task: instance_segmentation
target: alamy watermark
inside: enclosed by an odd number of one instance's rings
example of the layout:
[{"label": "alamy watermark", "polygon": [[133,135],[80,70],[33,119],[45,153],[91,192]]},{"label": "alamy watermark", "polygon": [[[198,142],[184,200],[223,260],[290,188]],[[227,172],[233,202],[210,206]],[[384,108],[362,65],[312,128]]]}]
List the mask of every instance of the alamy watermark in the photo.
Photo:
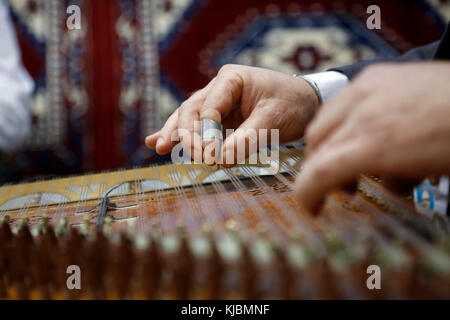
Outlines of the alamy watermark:
[{"label": "alamy watermark", "polygon": [[366,283],[366,285],[369,290],[373,290],[375,289],[380,290],[381,288],[381,268],[377,265],[369,265],[367,268],[366,273],[371,275],[367,278]]},{"label": "alamy watermark", "polygon": [[369,30],[377,29],[381,29],[381,10],[379,6],[377,5],[369,5],[371,6],[367,7],[366,13],[371,15],[367,18],[366,23],[366,25]]},{"label": "alamy watermark", "polygon": [[[175,145],[171,153],[171,159],[173,163],[192,163],[204,163],[204,153],[207,152],[213,157],[215,164],[248,164],[253,165],[258,164],[270,166],[279,160],[279,129],[250,129],[226,129],[224,140],[223,133],[217,129],[210,129],[206,132],[202,132],[202,136],[215,137],[209,140],[206,146],[199,133],[190,131],[185,129],[178,129],[171,134],[171,142],[182,142]],[[194,128],[200,128],[200,122],[195,120]],[[222,149],[226,146],[225,150]]]},{"label": "alamy watermark", "polygon": [[[66,273],[69,274],[66,281],[66,286],[68,290],[81,290],[81,268],[77,265],[69,265],[66,270]],[[366,281],[366,285],[369,290],[381,290],[381,268],[377,265],[369,265],[366,270],[366,272],[369,276]]]},{"label": "alamy watermark", "polygon": [[[81,8],[77,5],[71,5],[67,7],[66,12],[69,15],[66,20],[66,25],[68,30],[81,30]],[[371,15],[366,19],[366,25],[369,30],[377,29],[381,29],[381,8],[377,5],[371,5],[366,8],[366,13]]]},{"label": "alamy watermark", "polygon": [[77,5],[71,5],[67,7],[66,12],[69,16],[66,20],[66,26],[68,30],[80,30],[81,28],[81,10],[79,6]]},{"label": "alamy watermark", "polygon": [[71,275],[67,277],[66,284],[67,289],[72,290],[76,289],[77,290],[81,290],[81,270],[79,266],[77,265],[69,265],[66,270],[66,273]]}]

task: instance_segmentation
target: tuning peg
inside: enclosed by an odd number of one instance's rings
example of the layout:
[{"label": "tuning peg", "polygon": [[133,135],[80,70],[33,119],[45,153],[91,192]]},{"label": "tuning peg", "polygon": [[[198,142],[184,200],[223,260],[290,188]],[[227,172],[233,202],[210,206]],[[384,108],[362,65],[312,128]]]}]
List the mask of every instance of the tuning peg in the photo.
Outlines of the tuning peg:
[{"label": "tuning peg", "polygon": [[56,235],[60,237],[64,236],[66,234],[68,225],[68,221],[66,216],[63,216],[60,220],[58,225],[55,230]]},{"label": "tuning peg", "polygon": [[104,219],[103,229],[103,233],[106,235],[110,235],[111,233],[111,227],[113,220],[114,219],[110,216],[106,216]]},{"label": "tuning peg", "polygon": [[6,214],[1,218],[0,223],[1,224],[8,224],[10,220],[10,216],[7,214]]},{"label": "tuning peg", "polygon": [[38,235],[42,235],[46,233],[48,228],[48,223],[49,219],[47,215],[45,214],[44,214],[39,221],[38,227],[37,229]]}]

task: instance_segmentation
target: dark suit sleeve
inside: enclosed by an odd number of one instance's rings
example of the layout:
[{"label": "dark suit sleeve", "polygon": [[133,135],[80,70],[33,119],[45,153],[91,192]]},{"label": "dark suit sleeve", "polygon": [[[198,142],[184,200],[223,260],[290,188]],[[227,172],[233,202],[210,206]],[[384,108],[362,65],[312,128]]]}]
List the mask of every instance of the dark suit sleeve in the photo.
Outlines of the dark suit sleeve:
[{"label": "dark suit sleeve", "polygon": [[408,62],[430,60],[434,57],[436,51],[439,45],[439,40],[428,45],[423,46],[415,48],[402,55],[396,57],[382,58],[372,59],[374,60],[361,61],[354,64],[341,67],[332,68],[328,71],[337,71],[343,73],[350,79],[354,78],[361,70],[367,66],[375,63],[386,62]]}]

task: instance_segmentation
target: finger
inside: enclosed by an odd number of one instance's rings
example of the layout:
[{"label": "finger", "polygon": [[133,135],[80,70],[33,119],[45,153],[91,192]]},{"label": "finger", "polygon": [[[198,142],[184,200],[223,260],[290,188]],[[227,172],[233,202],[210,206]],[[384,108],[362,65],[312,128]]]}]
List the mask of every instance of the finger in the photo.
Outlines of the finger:
[{"label": "finger", "polygon": [[178,126],[178,134],[184,150],[193,158],[195,162],[201,162],[203,151],[200,133],[201,127],[199,111],[201,108],[212,87],[216,81],[217,76],[210,81],[206,87],[192,94],[190,98],[185,101],[179,109]]},{"label": "finger", "polygon": [[330,134],[325,137],[320,144],[313,149],[308,149],[307,157],[312,157],[317,153],[324,152],[328,149],[333,148],[339,145],[356,138],[360,138],[363,136],[367,138],[367,135],[364,135],[364,127],[362,128],[359,126],[362,125],[358,120],[358,118],[351,115],[339,123]]},{"label": "finger", "polygon": [[[215,140],[209,141],[208,140],[208,145],[204,146],[203,157],[205,163],[209,165],[212,165],[216,163],[219,163],[221,155],[221,145],[220,140],[216,139]],[[205,143],[204,140],[203,143]]]},{"label": "finger", "polygon": [[158,131],[150,135],[145,138],[145,144],[151,149],[156,149],[156,145],[158,137],[159,137],[160,132],[158,129]]},{"label": "finger", "polygon": [[344,144],[339,145],[317,153],[306,162],[296,181],[295,193],[297,194],[300,205],[305,209],[311,213],[315,213],[317,208],[321,203],[326,193],[334,189],[351,184],[358,176],[361,172],[370,167],[370,162],[366,160],[370,158],[367,150],[357,138]]},{"label": "finger", "polygon": [[221,114],[217,110],[213,109],[206,109],[202,114],[202,118],[200,119],[202,128],[201,132],[202,138],[203,158],[207,164],[212,164],[216,162],[214,159],[219,152],[221,138],[223,127],[221,131],[219,126],[215,129],[207,125],[207,127],[203,128],[203,122],[206,119],[210,119],[217,123],[221,123]]},{"label": "finger", "polygon": [[266,129],[267,135],[266,143],[270,138],[270,131],[266,128],[270,128],[271,122],[270,113],[268,113],[266,109],[258,109],[260,110],[255,110],[234,132],[225,139],[222,151],[221,164],[226,167],[230,167],[245,160],[249,156],[257,152],[258,147],[265,147],[257,140],[261,129]]},{"label": "finger", "polygon": [[197,92],[196,94],[186,101],[180,109],[178,120],[178,133],[183,149],[193,158],[195,162],[202,162],[202,151],[203,153],[200,131],[200,124],[199,109],[204,100],[204,92]]},{"label": "finger", "polygon": [[175,141],[171,141],[171,136],[172,132],[176,129],[177,125],[178,117],[178,110],[176,110],[168,119],[162,129],[154,134],[146,138],[146,145],[150,148],[156,150],[158,154],[165,154],[171,150],[176,143]]},{"label": "finger", "polygon": [[323,105],[318,114],[307,128],[305,137],[307,146],[307,151],[311,152],[317,148],[347,117],[350,109],[358,102],[356,95],[353,91],[351,86],[341,92],[327,103]]},{"label": "finger", "polygon": [[[241,74],[237,72],[233,66],[223,66],[217,76],[214,83],[210,88],[207,96],[200,111],[200,119],[208,118],[216,122],[222,123],[222,120],[228,116],[241,98],[242,90],[244,82]],[[214,139],[215,140],[203,141],[201,146],[204,148],[203,157],[206,163],[211,164],[216,163],[221,155],[219,148],[221,147],[218,140]]]},{"label": "finger", "polygon": [[218,110],[211,108],[203,109],[202,107],[201,114],[201,119],[206,118],[208,118],[217,122],[221,123],[222,121],[222,116],[220,112]]}]

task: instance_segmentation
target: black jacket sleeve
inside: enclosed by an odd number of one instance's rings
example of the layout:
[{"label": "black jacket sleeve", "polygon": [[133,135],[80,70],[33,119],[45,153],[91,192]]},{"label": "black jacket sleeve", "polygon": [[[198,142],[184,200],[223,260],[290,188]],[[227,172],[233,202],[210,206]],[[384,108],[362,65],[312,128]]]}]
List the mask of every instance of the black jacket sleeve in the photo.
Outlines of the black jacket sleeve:
[{"label": "black jacket sleeve", "polygon": [[375,59],[371,60],[361,61],[354,64],[330,69],[329,71],[337,71],[343,73],[350,79],[354,78],[361,70],[367,66],[375,63],[386,62],[411,62],[416,61],[431,60],[434,56],[439,45],[439,40],[428,45],[423,46],[415,48],[402,55],[396,57],[380,58]]},{"label": "black jacket sleeve", "polygon": [[408,62],[430,60],[432,59],[437,60],[450,60],[450,21],[441,40],[431,43],[431,44],[415,48],[404,54],[396,57],[382,58],[358,62],[351,65],[330,69],[330,71],[337,71],[343,73],[350,79],[354,78],[363,68],[373,63],[386,62]]}]

